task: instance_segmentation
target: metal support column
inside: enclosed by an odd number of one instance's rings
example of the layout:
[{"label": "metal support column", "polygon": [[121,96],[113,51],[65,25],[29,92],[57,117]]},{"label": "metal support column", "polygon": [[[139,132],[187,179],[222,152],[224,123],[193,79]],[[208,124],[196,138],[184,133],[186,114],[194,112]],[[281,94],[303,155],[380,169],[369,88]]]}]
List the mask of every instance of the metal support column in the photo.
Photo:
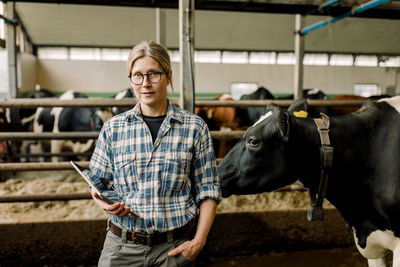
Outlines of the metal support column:
[{"label": "metal support column", "polygon": [[[9,83],[8,98],[15,98],[17,94],[17,58],[16,35],[16,25],[7,22],[7,27],[6,46],[8,57],[8,79]],[[16,16],[15,9],[15,2],[10,1],[6,3],[6,15],[9,20],[15,20]]]},{"label": "metal support column", "polygon": [[181,60],[180,69],[180,106],[186,110],[193,112],[195,104],[194,83],[194,0],[179,0],[179,17],[180,21],[179,28],[179,44]]},{"label": "metal support column", "polygon": [[298,99],[303,97],[303,68],[304,48],[304,36],[301,35],[301,30],[303,22],[303,16],[299,14],[296,14],[295,19],[295,49],[296,63],[294,71],[294,99]]},{"label": "metal support column", "polygon": [[165,10],[160,8],[156,8],[156,39],[157,43],[159,43],[165,46],[166,46],[166,12]]}]

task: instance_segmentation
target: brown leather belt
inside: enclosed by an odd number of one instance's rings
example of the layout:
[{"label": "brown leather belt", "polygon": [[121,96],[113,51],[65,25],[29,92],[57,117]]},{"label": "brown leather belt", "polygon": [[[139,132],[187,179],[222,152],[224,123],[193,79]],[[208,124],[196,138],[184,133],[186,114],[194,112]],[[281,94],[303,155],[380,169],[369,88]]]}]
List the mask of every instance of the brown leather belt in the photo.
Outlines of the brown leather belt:
[{"label": "brown leather belt", "polygon": [[[167,242],[168,238],[167,235],[169,234],[166,232],[158,232],[151,234],[144,233],[138,232],[127,231],[126,236],[127,240],[132,242],[136,244],[140,244],[150,246]],[[172,230],[172,236],[174,240],[184,239],[192,237],[195,231],[196,227],[197,220],[193,219],[188,223],[182,227]],[[122,232],[121,228],[110,221],[110,231],[116,236],[121,238]]]}]

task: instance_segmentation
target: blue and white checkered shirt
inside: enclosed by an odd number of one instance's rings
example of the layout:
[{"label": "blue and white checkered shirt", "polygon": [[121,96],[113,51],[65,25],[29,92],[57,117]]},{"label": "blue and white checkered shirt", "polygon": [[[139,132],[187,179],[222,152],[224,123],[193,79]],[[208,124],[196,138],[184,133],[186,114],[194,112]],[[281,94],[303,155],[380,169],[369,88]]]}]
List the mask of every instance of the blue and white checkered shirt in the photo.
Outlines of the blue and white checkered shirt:
[{"label": "blue and white checkered shirt", "polygon": [[[166,232],[182,226],[189,222],[198,212],[198,207],[201,201],[207,198],[213,199],[219,202],[221,198],[219,181],[211,137],[207,126],[201,118],[172,104],[168,105],[167,115],[160,128],[157,138],[153,144],[150,131],[143,119],[140,110],[140,102],[132,109],[114,117],[105,123],[100,133],[95,150],[90,161],[90,178],[100,189],[104,194],[115,201],[125,202],[136,216],[120,218],[110,215],[112,221],[130,230],[151,233],[155,231]],[[116,189],[110,190],[110,185]]]}]

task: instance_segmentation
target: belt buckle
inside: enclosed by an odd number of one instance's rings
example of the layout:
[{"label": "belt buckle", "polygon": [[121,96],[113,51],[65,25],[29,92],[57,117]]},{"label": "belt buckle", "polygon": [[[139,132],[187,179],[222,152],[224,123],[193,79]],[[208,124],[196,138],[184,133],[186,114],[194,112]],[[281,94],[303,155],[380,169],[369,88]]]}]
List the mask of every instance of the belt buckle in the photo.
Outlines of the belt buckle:
[{"label": "belt buckle", "polygon": [[133,243],[136,243],[136,237],[135,232],[132,231],[131,235]]},{"label": "belt buckle", "polygon": [[147,245],[150,246],[151,246],[151,235],[147,233],[146,235],[147,241]]}]

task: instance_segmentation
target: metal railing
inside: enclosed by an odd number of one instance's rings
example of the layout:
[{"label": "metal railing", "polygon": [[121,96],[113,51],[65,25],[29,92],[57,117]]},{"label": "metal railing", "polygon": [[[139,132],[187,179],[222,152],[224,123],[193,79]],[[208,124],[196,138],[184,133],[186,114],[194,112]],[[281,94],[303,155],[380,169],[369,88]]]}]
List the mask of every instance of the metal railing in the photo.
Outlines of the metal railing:
[{"label": "metal railing", "polygon": [[[85,99],[63,100],[48,98],[50,99],[20,99],[0,100],[0,107],[7,108],[26,108],[49,107],[128,107],[136,104],[136,99],[130,99],[117,100],[113,99]],[[55,139],[59,140],[68,139],[97,139],[99,132],[73,132],[51,133],[2,132],[0,134],[0,140],[9,140],[13,141],[24,140],[46,140]],[[0,203],[48,201],[62,201],[86,199],[91,199],[90,193],[72,193],[70,194],[60,194],[22,195],[14,195],[0,196]],[[289,106],[294,100],[250,100],[230,101],[208,100],[196,100],[195,104],[199,107],[259,107],[274,103],[281,106]],[[69,162],[32,162],[28,163],[0,163],[0,171],[32,171],[55,170],[72,170],[73,168]],[[313,106],[360,106],[366,101],[358,100],[354,101],[344,100],[337,101],[327,100],[307,100],[308,105]],[[210,131],[212,138],[219,139],[240,139],[243,135],[245,131]],[[275,191],[307,191],[302,185],[294,184],[295,185],[286,186]],[[78,162],[83,167],[88,169],[89,161]],[[172,103],[178,104],[178,100],[171,100]],[[217,159],[218,164],[222,159]]]}]

